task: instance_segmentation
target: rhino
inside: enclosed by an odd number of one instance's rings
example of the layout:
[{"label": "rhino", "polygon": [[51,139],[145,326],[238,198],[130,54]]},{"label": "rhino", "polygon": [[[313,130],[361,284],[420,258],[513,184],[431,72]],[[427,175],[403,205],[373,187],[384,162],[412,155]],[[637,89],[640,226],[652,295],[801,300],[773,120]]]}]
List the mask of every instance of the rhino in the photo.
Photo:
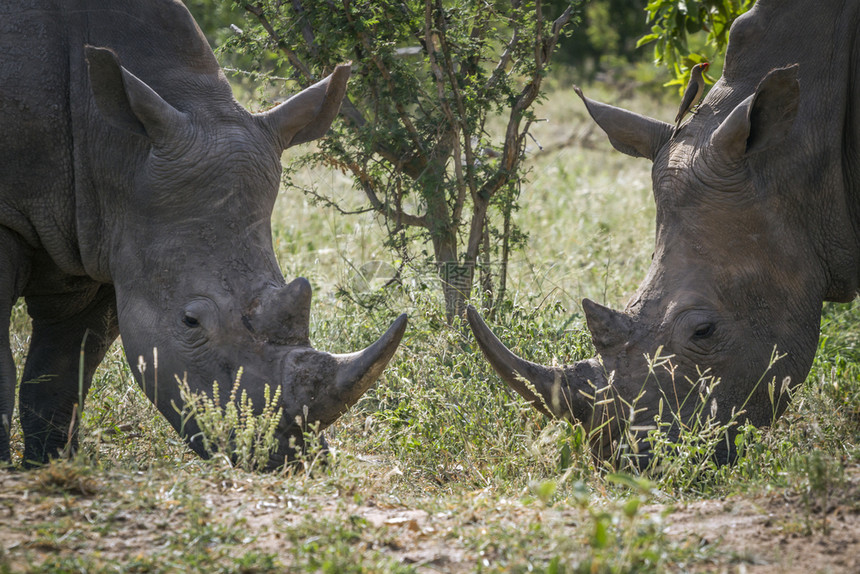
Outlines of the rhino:
[{"label": "rhino", "polygon": [[361,352],[339,355],[314,350],[309,343],[310,283],[302,277],[286,283],[272,248],[271,217],[279,186],[283,150],[324,136],[340,109],[351,68],[347,65],[268,111],[251,114],[238,103],[206,40],[184,5],[176,0],[25,0],[0,3],[0,392],[0,461],[11,462],[10,427],[15,399],[16,371],[10,347],[10,312],[22,296],[33,326],[18,399],[24,441],[23,464],[35,465],[76,447],[79,415],[96,368],[119,335],[138,385],[196,453],[207,457],[195,419],[183,420],[177,377],[185,379],[192,393],[212,392],[214,380],[220,383],[221,405],[226,404],[232,383],[241,369],[240,386],[258,410],[263,408],[265,387],[280,388],[283,415],[276,428],[277,449],[268,460],[270,469],[285,464],[304,446],[304,432],[329,426],[375,382],[400,343],[408,319],[402,314],[378,340]]},{"label": "rhino", "polygon": [[751,10],[736,20],[731,28],[723,73],[690,121],[673,137],[671,124],[589,99],[576,87],[589,113],[618,152],[651,160],[656,216],[655,248],[647,275],[621,312],[586,299],[581,304],[597,356],[565,366],[546,366],[527,361],[510,351],[490,330],[475,309],[468,309],[468,320],[481,349],[500,377],[544,414],[581,422],[592,438],[592,449],[603,458],[626,456],[638,466],[654,461],[654,446],[647,433],[660,426],[671,441],[710,422],[729,427],[712,455],[721,463],[736,458],[737,425],[768,426],[785,411],[793,391],[808,375],[816,352],[823,301],[850,302],[856,295],[860,270],[860,40],[860,3],[792,0],[759,0]]}]

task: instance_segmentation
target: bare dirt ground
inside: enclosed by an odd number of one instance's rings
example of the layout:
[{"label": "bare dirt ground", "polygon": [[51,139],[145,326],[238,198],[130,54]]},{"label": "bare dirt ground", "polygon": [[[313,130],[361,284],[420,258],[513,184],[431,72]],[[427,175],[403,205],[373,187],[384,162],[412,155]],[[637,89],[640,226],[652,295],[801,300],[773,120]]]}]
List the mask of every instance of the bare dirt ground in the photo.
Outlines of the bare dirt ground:
[{"label": "bare dirt ground", "polygon": [[[807,513],[799,496],[786,497],[782,493],[754,498],[733,498],[721,501],[706,500],[677,507],[667,518],[666,534],[672,538],[681,539],[685,537],[700,540],[701,544],[719,548],[720,558],[699,567],[702,571],[773,573],[792,572],[860,572],[860,511],[855,497],[854,504],[837,504],[829,506],[825,514],[820,507]],[[860,490],[855,489],[855,495],[860,495]]]},{"label": "bare dirt ground", "polygon": [[[58,476],[45,471],[30,472],[0,471],[0,571],[26,571],[64,560],[89,560],[88,565],[136,566],[141,572],[158,563],[163,569],[201,545],[213,556],[220,552],[227,557],[253,552],[276,555],[280,565],[296,565],[303,552],[336,552],[332,549],[343,545],[346,556],[378,556],[388,565],[409,566],[423,572],[464,572],[482,569],[491,571],[548,559],[565,548],[587,557],[593,510],[557,503],[550,507],[530,498],[502,499],[489,489],[453,498],[414,498],[406,505],[384,494],[363,495],[349,486],[326,485],[325,492],[294,491],[284,481],[254,477],[205,480],[198,476],[137,474],[124,476]],[[667,571],[778,573],[789,572],[860,572],[860,471],[849,473],[840,491],[829,500],[808,503],[808,497],[777,491],[762,495],[668,505],[650,504],[639,509],[643,525],[654,529],[661,545],[691,549],[689,561],[668,563]]]}]

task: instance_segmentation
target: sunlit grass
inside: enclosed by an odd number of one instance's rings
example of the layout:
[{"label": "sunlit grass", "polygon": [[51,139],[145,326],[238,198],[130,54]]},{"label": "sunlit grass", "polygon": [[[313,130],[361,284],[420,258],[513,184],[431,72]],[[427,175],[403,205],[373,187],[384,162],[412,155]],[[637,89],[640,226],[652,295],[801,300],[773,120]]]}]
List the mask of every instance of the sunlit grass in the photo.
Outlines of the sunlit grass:
[{"label": "sunlit grass", "polygon": [[[696,443],[666,445],[664,472],[644,478],[614,473],[593,459],[582,427],[545,418],[504,385],[484,360],[465,324],[446,325],[434,273],[409,267],[373,309],[366,308],[368,283],[356,278],[366,263],[380,260],[397,269],[398,259],[383,247],[384,230],[371,214],[346,217],[313,203],[295,188],[281,193],[272,219],[275,254],[287,279],[303,275],[312,282],[311,342],[323,351],[348,352],[372,343],[401,311],[410,313],[410,325],[398,352],[377,384],[339,421],[326,431],[333,454],[312,473],[255,474],[195,457],[136,386],[119,343],[111,349],[96,376],[83,414],[80,457],[47,473],[35,496],[54,513],[31,531],[25,519],[20,536],[30,541],[0,556],[0,564],[26,565],[43,571],[111,569],[120,564],[143,571],[186,569],[233,571],[351,571],[412,571],[413,563],[399,559],[409,548],[420,548],[432,566],[432,541],[460,552],[471,569],[624,572],[681,570],[729,551],[675,540],[664,533],[671,516],[670,504],[778,489],[800,497],[801,532],[828,529],[820,509],[846,497],[850,473],[860,462],[860,313],[854,305],[826,305],[823,317],[823,335],[809,380],[801,386],[787,412],[772,429],[740,428],[739,461],[731,467],[709,466],[707,456],[692,460],[695,450],[714,446]],[[551,121],[536,124],[535,136],[546,151],[532,150],[530,179],[523,191],[517,223],[530,234],[527,246],[511,258],[508,301],[493,320],[493,329],[512,349],[533,361],[569,363],[594,354],[579,303],[584,296],[619,309],[644,277],[653,247],[654,219],[649,162],[616,154],[591,126],[579,101],[567,90],[552,93],[539,114]],[[299,174],[301,183],[358,207],[363,199],[342,174],[309,169]],[[154,551],[109,553],[98,532],[114,529],[123,532],[127,523],[146,533]],[[20,304],[13,314],[12,346],[20,370],[30,334],[25,310]],[[425,512],[421,520],[374,522],[371,510],[406,509]],[[670,120],[671,111],[642,98],[624,105]],[[22,441],[17,421],[13,433],[13,454],[20,460]],[[615,94],[591,87],[586,93],[612,102]]]}]

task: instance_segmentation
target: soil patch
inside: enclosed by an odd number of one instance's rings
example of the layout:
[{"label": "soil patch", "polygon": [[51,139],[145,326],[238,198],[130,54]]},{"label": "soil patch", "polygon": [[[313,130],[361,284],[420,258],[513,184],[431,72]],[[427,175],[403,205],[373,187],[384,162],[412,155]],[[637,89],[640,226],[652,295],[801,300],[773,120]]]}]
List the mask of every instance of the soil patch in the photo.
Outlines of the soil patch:
[{"label": "soil patch", "polygon": [[[311,553],[337,553],[341,545],[344,558],[374,556],[375,564],[411,567],[426,572],[464,572],[549,561],[558,554],[587,561],[594,511],[557,503],[549,507],[532,498],[504,499],[487,490],[449,500],[441,497],[415,498],[407,506],[382,495],[335,489],[310,494],[292,492],[288,482],[250,476],[241,480],[206,480],[194,476],[145,474],[78,477],[67,483],[43,472],[0,472],[0,565],[17,572],[64,560],[95,560],[97,565],[167,564],[202,548],[217,561],[252,553],[277,557],[278,564],[320,568]],[[638,512],[655,526],[660,543],[690,549],[690,561],[669,566],[676,571],[777,573],[792,572],[860,572],[860,473],[855,472],[824,507],[798,494],[776,492],[766,495],[643,507]]]}]

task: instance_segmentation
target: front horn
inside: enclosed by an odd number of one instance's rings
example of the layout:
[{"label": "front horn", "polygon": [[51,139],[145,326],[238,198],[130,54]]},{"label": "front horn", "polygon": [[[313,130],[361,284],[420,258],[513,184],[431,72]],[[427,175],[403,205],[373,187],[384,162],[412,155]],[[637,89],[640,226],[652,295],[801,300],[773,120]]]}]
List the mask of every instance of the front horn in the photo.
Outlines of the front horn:
[{"label": "front horn", "polygon": [[561,367],[548,367],[522,359],[509,350],[491,331],[473,306],[468,306],[467,311],[468,322],[484,354],[494,369],[505,382],[539,411],[549,416],[580,421],[587,430],[594,428],[594,405],[597,391],[607,386],[603,367],[596,358]]},{"label": "front horn", "polygon": [[283,366],[285,379],[285,415],[292,419],[299,417],[307,424],[319,424],[318,430],[324,430],[357,402],[379,377],[394,354],[404,334],[407,324],[407,315],[403,314],[397,318],[382,337],[364,350],[347,354],[329,354],[309,347],[293,349],[287,356]]},{"label": "front horn", "polygon": [[337,375],[333,392],[338,395],[343,402],[349,406],[353,405],[379,377],[396,350],[405,331],[407,323],[407,314],[401,314],[381,338],[364,350],[349,354],[333,355],[338,365]]}]

